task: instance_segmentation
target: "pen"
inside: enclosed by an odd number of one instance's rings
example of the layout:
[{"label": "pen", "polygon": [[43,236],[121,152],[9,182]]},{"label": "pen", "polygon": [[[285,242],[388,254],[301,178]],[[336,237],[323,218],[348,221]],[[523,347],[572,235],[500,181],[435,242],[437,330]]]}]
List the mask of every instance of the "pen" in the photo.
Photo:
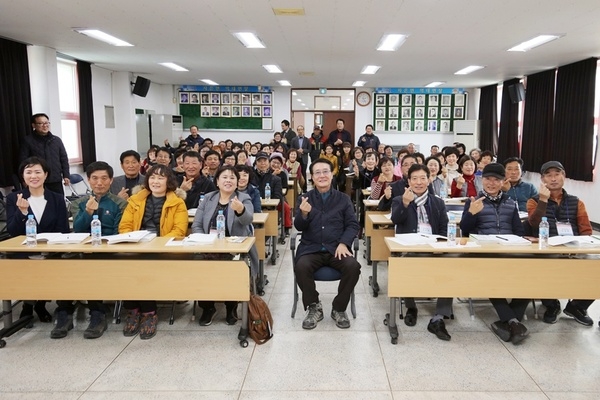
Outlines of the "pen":
[{"label": "pen", "polygon": [[502,236],[495,236],[498,238],[505,241],[509,241],[509,239],[501,237]]}]

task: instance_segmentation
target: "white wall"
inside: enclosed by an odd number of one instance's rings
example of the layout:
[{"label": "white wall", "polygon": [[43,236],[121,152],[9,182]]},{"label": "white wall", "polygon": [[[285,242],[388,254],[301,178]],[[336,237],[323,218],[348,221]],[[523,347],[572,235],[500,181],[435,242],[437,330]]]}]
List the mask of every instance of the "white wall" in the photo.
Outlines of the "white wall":
[{"label": "white wall", "polygon": [[27,48],[30,79],[30,86],[32,102],[32,110],[34,114],[39,113],[44,113],[48,115],[50,120],[53,124],[50,131],[57,136],[61,137],[61,126],[60,122],[61,118],[58,86],[57,63],[56,59],[57,55],[56,50],[41,46],[28,46]]}]

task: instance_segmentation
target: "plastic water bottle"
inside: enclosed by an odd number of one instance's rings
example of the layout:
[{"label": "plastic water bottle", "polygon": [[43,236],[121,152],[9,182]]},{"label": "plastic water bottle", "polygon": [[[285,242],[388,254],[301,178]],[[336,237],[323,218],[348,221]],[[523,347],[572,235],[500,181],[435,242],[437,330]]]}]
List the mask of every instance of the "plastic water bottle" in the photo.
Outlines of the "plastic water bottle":
[{"label": "plastic water bottle", "polygon": [[542,217],[542,220],[539,225],[539,249],[546,249],[548,246],[549,232],[549,224],[547,221],[547,217]]},{"label": "plastic water bottle", "polygon": [[442,199],[446,199],[448,196],[447,188],[445,183],[443,181],[440,188],[440,196]]},{"label": "plastic water bottle", "polygon": [[457,228],[456,223],[454,217],[454,215],[450,215],[449,220],[447,227],[447,242],[448,246],[455,246],[456,244],[456,236]]},{"label": "plastic water bottle", "polygon": [[269,183],[266,183],[265,188],[265,198],[266,200],[270,200],[271,198],[271,188]]},{"label": "plastic water bottle", "polygon": [[102,242],[101,237],[102,233],[101,222],[98,218],[98,215],[93,215],[93,219],[91,223],[91,228],[92,246],[97,246],[101,245]]},{"label": "plastic water bottle", "polygon": [[224,239],[225,237],[225,217],[223,213],[223,210],[219,210],[216,220],[217,234],[217,238],[220,239]]},{"label": "plastic water bottle", "polygon": [[37,224],[32,214],[29,214],[26,223],[26,243],[27,247],[36,247],[37,245]]}]

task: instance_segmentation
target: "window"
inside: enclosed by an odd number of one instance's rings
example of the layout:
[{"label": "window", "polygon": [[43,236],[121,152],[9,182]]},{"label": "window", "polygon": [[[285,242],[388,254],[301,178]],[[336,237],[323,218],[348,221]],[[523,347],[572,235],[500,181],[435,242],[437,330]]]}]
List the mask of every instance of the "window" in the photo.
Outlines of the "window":
[{"label": "window", "polygon": [[62,138],[70,163],[82,163],[82,158],[81,154],[80,129],[79,95],[76,63],[65,59],[58,58],[57,63],[58,85],[61,116],[61,126]]}]

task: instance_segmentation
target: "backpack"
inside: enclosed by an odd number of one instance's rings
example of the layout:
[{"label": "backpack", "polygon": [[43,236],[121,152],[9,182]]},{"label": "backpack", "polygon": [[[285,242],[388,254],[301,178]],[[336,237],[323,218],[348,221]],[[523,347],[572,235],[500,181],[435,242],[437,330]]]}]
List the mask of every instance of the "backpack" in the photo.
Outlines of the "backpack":
[{"label": "backpack", "polygon": [[273,321],[271,313],[267,305],[259,295],[252,294],[248,305],[249,315],[249,326],[248,328],[250,337],[259,345],[266,343],[273,335],[272,331]]}]

